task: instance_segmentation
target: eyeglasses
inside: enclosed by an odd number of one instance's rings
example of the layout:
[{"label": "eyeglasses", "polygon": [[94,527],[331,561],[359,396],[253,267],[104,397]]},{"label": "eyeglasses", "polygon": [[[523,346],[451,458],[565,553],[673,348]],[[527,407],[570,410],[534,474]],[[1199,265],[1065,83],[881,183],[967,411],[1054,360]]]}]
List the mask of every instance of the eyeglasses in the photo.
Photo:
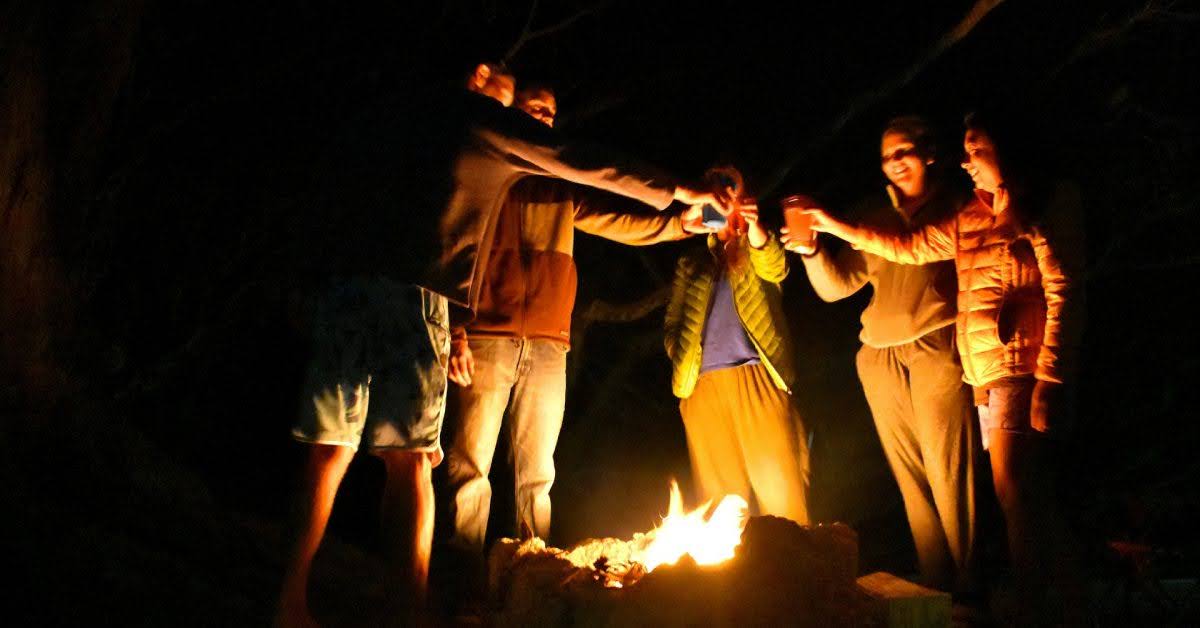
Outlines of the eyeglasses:
[{"label": "eyeglasses", "polygon": [[902,147],[881,156],[881,163],[886,164],[892,161],[905,159],[909,157],[921,157],[915,148],[909,147]]}]

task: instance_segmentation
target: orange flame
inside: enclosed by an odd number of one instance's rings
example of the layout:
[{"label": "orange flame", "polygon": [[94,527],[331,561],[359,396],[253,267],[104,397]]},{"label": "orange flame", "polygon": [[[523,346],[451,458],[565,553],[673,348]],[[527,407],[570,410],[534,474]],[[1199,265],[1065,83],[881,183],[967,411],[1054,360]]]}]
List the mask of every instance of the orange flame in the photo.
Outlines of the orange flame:
[{"label": "orange flame", "polygon": [[709,516],[705,517],[711,501],[689,512],[684,512],[678,483],[672,480],[671,485],[669,511],[659,527],[650,533],[653,539],[647,547],[642,562],[648,572],[663,564],[673,564],[686,553],[692,557],[698,565],[710,565],[720,563],[733,557],[735,548],[740,544],[742,532],[746,524],[748,505],[745,499],[737,495],[726,495]]}]

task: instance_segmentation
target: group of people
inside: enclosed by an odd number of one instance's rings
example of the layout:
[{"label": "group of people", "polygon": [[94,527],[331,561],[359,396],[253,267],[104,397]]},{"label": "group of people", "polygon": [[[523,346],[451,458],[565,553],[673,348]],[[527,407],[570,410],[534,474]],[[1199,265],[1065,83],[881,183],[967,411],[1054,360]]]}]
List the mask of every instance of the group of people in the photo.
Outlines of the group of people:
[{"label": "group of people", "polygon": [[968,592],[979,584],[975,581],[978,498],[974,478],[981,449],[989,451],[992,485],[1002,513],[1018,601],[1017,620],[1020,625],[1080,624],[1087,613],[1074,544],[1055,496],[1054,442],[1072,429],[1067,387],[1077,374],[1084,315],[1084,249],[1081,200],[1074,185],[1052,179],[1018,115],[982,111],[966,116],[961,165],[975,188],[965,196],[956,190],[929,123],[914,117],[895,118],[883,132],[880,156],[890,202],[869,206],[858,224],[849,224],[816,207],[807,211],[814,229],[849,243],[834,253],[784,234],[785,246],[800,254],[816,292],[826,300],[841,299],[870,282],[875,292],[864,314],[857,368],[887,458],[901,491],[916,547],[921,577],[929,584],[952,592]]},{"label": "group of people", "polygon": [[812,202],[804,210],[814,230],[844,240],[848,245],[766,229],[754,199],[740,186],[714,177],[702,185],[685,185],[654,168],[597,146],[567,142],[553,129],[558,106],[552,88],[522,85],[500,64],[479,64],[456,95],[461,124],[445,163],[428,168],[446,182],[419,213],[431,223],[427,263],[417,274],[337,276],[315,301],[312,354],[302,415],[292,435],[310,446],[276,624],[314,625],[306,602],[309,572],[344,472],[362,441],[384,461],[383,538],[394,565],[393,597],[409,609],[420,609],[426,597],[435,505],[430,470],[442,461],[442,423],[448,395],[456,411],[446,453],[451,546],[480,577],[492,490],[489,475],[500,431],[507,424],[514,470],[517,528],[525,535],[549,536],[555,447],[562,423],[576,271],[572,256],[575,229],[634,246],[706,236],[706,244],[679,259],[666,314],[665,340],[697,489],[704,500],[735,493],[755,502],[758,512],[808,523],[809,440],[792,396],[796,382],[793,349],[781,294],[791,252],[799,256],[817,295],[832,302],[872,284],[873,296],[863,315],[858,370],[883,448],[901,490],[925,583],[944,590],[969,593],[976,585],[976,482],[982,448],[990,449],[993,482],[1007,525],[1009,549],[1030,617],[1043,617],[1048,583],[1070,581],[1069,539],[1051,493],[1050,437],[1065,431],[1063,384],[1074,376],[1081,325],[1079,226],[1070,214],[1079,204],[1070,187],[1047,185],[1028,164],[1003,118],[968,117],[963,166],[976,186],[972,194],[958,189],[929,123],[914,117],[895,118],[882,135],[881,155],[888,195],[868,202],[858,224],[843,223]]}]

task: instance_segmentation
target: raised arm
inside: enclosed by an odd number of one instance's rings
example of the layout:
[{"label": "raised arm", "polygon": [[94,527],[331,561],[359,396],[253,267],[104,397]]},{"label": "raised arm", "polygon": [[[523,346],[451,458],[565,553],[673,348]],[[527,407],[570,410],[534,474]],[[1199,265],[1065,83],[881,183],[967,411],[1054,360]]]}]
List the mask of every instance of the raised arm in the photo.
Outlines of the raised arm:
[{"label": "raised arm", "polygon": [[849,246],[844,246],[835,254],[829,253],[825,246],[818,246],[814,254],[801,256],[808,277],[815,292],[823,301],[832,302],[846,298],[860,290],[869,280],[866,261],[866,254]]},{"label": "raised arm", "polygon": [[475,136],[492,149],[528,163],[553,176],[639,200],[658,209],[665,209],[675,199],[687,203],[707,202],[720,203],[715,195],[680,184],[658,169],[601,146],[579,142],[568,142],[555,131],[520,113],[504,110],[493,110],[486,120],[477,123],[473,130]]},{"label": "raised arm", "polygon": [[575,198],[574,211],[574,226],[581,231],[625,244],[641,246],[682,239],[692,235],[685,229],[681,213],[650,213],[632,208],[620,208],[611,196],[593,193],[578,193]]},{"label": "raised arm", "polygon": [[804,211],[812,216],[812,230],[831,234],[848,242],[857,249],[871,253],[896,263],[919,265],[955,258],[957,247],[957,215],[952,215],[939,222],[926,225],[915,230],[903,233],[890,233],[865,227],[849,225],[834,218],[821,209],[809,209]]},{"label": "raised arm", "polygon": [[748,258],[756,274],[765,281],[772,283],[779,284],[786,278],[789,271],[788,262],[785,251],[774,234],[768,234],[766,243],[761,247],[748,246]]}]

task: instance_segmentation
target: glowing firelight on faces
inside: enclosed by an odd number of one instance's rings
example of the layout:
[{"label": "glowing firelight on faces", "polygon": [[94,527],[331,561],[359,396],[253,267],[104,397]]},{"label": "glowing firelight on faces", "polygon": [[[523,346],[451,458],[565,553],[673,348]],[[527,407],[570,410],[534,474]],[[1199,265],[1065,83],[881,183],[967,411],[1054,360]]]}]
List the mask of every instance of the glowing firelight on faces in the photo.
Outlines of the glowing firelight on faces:
[{"label": "glowing firelight on faces", "polygon": [[689,554],[698,565],[713,565],[732,558],[736,547],[740,544],[742,532],[746,524],[748,504],[741,496],[727,494],[709,516],[705,517],[711,501],[689,512],[684,512],[678,484],[672,480],[671,487],[669,511],[659,527],[653,531],[653,539],[645,551],[643,563],[648,573],[663,564],[673,564],[685,554]]}]

